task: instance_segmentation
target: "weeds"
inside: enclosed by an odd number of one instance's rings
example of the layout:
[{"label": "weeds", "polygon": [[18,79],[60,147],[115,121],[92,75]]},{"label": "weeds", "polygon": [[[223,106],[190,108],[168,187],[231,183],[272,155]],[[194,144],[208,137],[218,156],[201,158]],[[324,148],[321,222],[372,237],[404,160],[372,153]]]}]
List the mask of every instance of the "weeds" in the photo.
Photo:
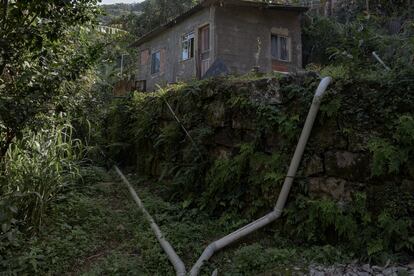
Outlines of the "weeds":
[{"label": "weeds", "polygon": [[[3,171],[0,177],[0,223],[1,227],[0,244],[0,267],[8,267],[9,272],[18,273],[27,269],[26,265],[30,266],[30,270],[37,272],[37,267],[44,257],[34,248],[26,252],[18,260],[14,260],[10,255],[13,251],[22,247],[26,235],[30,233],[35,236],[44,229],[46,219],[57,202],[64,200],[71,186],[80,180],[79,166],[85,154],[85,149],[80,141],[73,138],[73,128],[69,123],[57,124],[49,129],[42,129],[37,132],[27,130],[21,138],[11,145],[2,164]],[[35,242],[35,239],[29,241]]]},{"label": "weeds", "polygon": [[409,252],[413,250],[414,246],[414,237],[410,232],[412,225],[412,221],[409,217],[395,212],[392,208],[382,209],[378,215],[369,210],[367,204],[367,198],[365,194],[360,193],[355,195],[353,202],[349,205],[341,205],[331,200],[310,200],[303,197],[297,197],[295,207],[288,209],[286,229],[291,235],[291,237],[308,242],[323,242],[334,246],[339,245],[344,245],[348,252],[362,252],[362,255],[372,261],[383,262],[390,256],[386,253],[393,252]]},{"label": "weeds", "polygon": [[4,173],[2,177],[3,184],[1,188],[2,196],[2,200],[13,202],[13,208],[19,220],[28,227],[34,230],[41,228],[44,219],[45,211],[49,208],[52,201],[56,200],[62,190],[66,188],[79,177],[78,162],[82,159],[85,152],[81,142],[72,138],[72,128],[68,123],[54,127],[49,130],[45,130],[35,133],[31,131],[27,131],[24,136],[11,146],[7,153],[4,163]]},{"label": "weeds", "polygon": [[[81,168],[81,174],[87,173],[90,177],[88,185],[73,191],[71,195],[53,207],[49,214],[50,218],[47,222],[47,230],[35,238],[21,237],[19,245],[10,250],[2,252],[0,256],[0,270],[13,274],[61,274],[68,273],[80,275],[125,275],[173,275],[174,271],[165,254],[160,247],[149,226],[122,183],[114,182],[111,176],[104,174],[100,168],[88,168],[85,172]],[[166,188],[151,186],[145,188],[145,181],[134,175],[130,179],[139,179],[134,184],[148,210],[154,217],[164,233],[187,265],[192,264],[202,252],[206,243],[237,229],[249,221],[234,215],[219,219],[213,218],[206,213],[197,209],[185,208],[180,204],[169,203],[156,195]],[[210,275],[216,267],[224,275],[247,274],[258,274],[265,271],[283,271],[292,266],[297,266],[306,270],[306,265],[310,262],[334,262],[345,258],[338,249],[319,247],[299,247],[277,235],[267,235],[266,241],[259,235],[220,253],[203,268],[203,272]]]}]

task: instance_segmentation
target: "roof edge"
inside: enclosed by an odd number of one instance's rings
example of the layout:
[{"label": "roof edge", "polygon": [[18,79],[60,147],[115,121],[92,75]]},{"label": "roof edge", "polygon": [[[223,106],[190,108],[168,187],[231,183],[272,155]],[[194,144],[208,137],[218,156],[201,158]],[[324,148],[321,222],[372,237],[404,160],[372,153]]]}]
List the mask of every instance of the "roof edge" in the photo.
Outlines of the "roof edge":
[{"label": "roof edge", "polygon": [[223,6],[230,6],[232,5],[237,6],[252,7],[266,9],[273,9],[289,11],[293,11],[301,13],[308,11],[309,7],[281,4],[275,4],[262,2],[258,2],[242,0],[205,0],[191,8],[173,19],[141,36],[138,40],[131,44],[129,47],[137,47],[153,38],[154,37],[162,33],[166,30],[183,21],[187,18],[205,8],[217,3]]},{"label": "roof edge", "polygon": [[[131,43],[130,47],[137,47],[142,44],[173,26],[180,22],[184,21],[186,18],[204,9],[207,5],[204,3],[208,1],[202,1],[204,2],[200,3],[174,18],[160,26],[148,32],[142,36],[136,41],[132,44]],[[207,2],[216,2],[216,0],[210,0]]]}]

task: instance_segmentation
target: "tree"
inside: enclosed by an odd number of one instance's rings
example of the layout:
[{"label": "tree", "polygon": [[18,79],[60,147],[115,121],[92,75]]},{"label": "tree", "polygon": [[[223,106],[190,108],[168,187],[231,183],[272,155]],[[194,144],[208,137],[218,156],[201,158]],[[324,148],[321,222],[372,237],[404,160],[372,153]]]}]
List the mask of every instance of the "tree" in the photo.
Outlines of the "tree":
[{"label": "tree", "polygon": [[99,11],[96,0],[35,0],[29,1],[1,0],[0,5],[0,160],[2,159],[13,139],[20,134],[23,129],[29,126],[35,126],[38,116],[49,112],[57,106],[58,101],[66,96],[61,84],[67,81],[75,81],[84,71],[90,67],[98,52],[96,46],[88,42],[87,32],[81,26],[94,22]]},{"label": "tree", "polygon": [[139,37],[153,29],[167,22],[190,8],[200,1],[194,0],[183,0],[179,1],[175,0],[147,0],[140,4],[140,12],[139,14],[132,12],[128,14],[115,19],[110,23],[118,25],[118,24],[122,25],[124,29],[135,35]]}]

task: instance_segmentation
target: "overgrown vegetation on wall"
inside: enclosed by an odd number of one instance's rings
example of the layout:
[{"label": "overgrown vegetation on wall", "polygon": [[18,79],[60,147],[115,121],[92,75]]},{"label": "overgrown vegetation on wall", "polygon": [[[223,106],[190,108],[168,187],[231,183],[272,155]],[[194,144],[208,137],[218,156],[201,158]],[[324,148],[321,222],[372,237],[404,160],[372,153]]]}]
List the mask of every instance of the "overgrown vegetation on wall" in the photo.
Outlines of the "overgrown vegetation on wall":
[{"label": "overgrown vegetation on wall", "polygon": [[[159,180],[159,185],[167,185],[170,191],[166,198],[191,207],[196,207],[216,216],[243,213],[251,219],[271,209],[276,200],[319,78],[313,75],[308,76],[203,81],[188,85],[177,85],[156,93],[135,93],[132,98],[116,103],[110,116],[111,144],[124,146],[110,148],[117,151],[117,160],[125,165],[135,166],[140,173]],[[360,257],[379,258],[391,252],[412,252],[414,243],[412,233],[414,176],[412,172],[413,162],[412,110],[414,103],[412,86],[398,86],[389,80],[394,77],[390,72],[386,79],[373,81],[370,77],[337,76],[324,102],[297,179],[282,231],[299,242],[326,243],[345,246]],[[182,126],[175,119],[167,104],[172,107]],[[191,138],[186,135],[181,126],[187,130]],[[126,128],[128,133],[120,135]]]}]

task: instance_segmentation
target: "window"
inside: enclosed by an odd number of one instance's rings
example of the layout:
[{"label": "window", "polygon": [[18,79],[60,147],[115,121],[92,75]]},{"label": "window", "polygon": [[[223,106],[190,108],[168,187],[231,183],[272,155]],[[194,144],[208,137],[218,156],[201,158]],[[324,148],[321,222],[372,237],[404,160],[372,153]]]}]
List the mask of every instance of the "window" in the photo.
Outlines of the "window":
[{"label": "window", "polygon": [[290,61],[290,40],[288,37],[284,36],[276,35],[272,35],[271,38],[271,54],[273,59],[275,59],[283,61]]},{"label": "window", "polygon": [[151,74],[155,74],[160,72],[161,55],[159,50],[156,52],[152,53],[151,60]]},{"label": "window", "polygon": [[182,60],[186,60],[190,59],[194,57],[194,32],[187,34],[182,37]]}]

